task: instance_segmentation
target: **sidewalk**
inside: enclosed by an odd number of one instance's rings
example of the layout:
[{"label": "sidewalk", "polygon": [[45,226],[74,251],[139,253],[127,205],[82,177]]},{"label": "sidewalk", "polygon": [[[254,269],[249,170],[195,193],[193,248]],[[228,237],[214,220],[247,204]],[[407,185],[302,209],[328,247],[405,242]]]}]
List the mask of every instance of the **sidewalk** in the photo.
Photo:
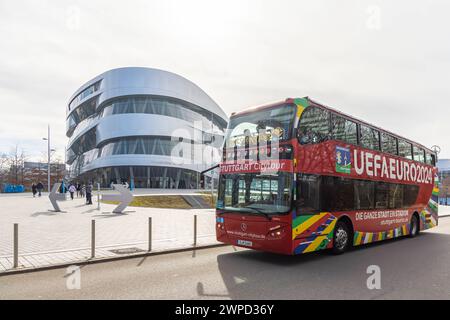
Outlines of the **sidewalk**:
[{"label": "sidewalk", "polygon": [[[101,258],[121,256],[132,253],[144,252],[148,250],[148,218],[152,216],[152,252],[164,251],[183,248],[192,247],[193,243],[194,215],[197,215],[197,246],[216,244],[215,235],[215,217],[213,209],[193,209],[189,210],[145,208],[128,207],[123,214],[111,214],[115,205],[101,204],[101,211],[97,210],[96,196],[93,205],[86,206],[83,199],[68,200],[64,202],[59,202],[62,212],[53,212],[48,197],[34,198],[29,194],[0,196],[0,272],[11,269],[13,264],[13,223],[19,223],[19,264],[21,268],[27,268],[45,266],[85,260],[91,258],[91,219],[96,220],[96,258]],[[112,250],[123,249],[118,252]]]},{"label": "sidewalk", "polygon": [[446,216],[450,216],[450,206],[439,205],[438,209],[438,213],[439,217]]}]

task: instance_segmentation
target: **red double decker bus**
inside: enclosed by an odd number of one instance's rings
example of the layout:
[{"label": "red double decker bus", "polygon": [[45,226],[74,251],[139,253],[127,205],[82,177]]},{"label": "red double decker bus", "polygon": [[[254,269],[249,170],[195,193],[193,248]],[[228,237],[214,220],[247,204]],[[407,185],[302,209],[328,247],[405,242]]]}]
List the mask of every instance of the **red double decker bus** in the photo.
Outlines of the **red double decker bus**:
[{"label": "red double decker bus", "polygon": [[216,212],[217,241],[243,247],[285,254],[300,254],[328,248],[337,253],[345,252],[349,247],[408,235],[413,238],[422,230],[436,226],[438,222],[438,187],[436,163],[437,157],[433,151],[419,144],[323,105],[307,98],[287,99],[282,102],[254,108],[232,115],[224,144],[220,173],[218,197]]}]

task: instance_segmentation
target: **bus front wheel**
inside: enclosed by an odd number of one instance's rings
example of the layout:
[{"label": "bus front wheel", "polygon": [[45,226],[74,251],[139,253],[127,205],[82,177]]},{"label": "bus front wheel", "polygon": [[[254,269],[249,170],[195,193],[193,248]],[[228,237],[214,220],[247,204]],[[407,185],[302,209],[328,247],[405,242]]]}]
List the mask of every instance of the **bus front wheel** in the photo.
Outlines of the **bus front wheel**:
[{"label": "bus front wheel", "polygon": [[418,216],[415,214],[414,213],[411,219],[410,226],[410,231],[409,236],[412,238],[418,235],[420,230],[419,221]]},{"label": "bus front wheel", "polygon": [[333,249],[332,249],[334,254],[341,254],[345,252],[348,248],[350,244],[351,240],[351,234],[349,226],[343,221],[338,221],[336,224],[334,231],[333,240]]}]

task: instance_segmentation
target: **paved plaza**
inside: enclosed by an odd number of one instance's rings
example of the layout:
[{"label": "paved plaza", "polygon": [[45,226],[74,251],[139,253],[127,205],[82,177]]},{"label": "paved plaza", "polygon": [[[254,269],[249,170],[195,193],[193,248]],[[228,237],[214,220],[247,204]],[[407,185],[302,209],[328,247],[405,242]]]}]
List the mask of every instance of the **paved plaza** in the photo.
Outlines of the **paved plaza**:
[{"label": "paved plaza", "polygon": [[[119,256],[134,251],[138,253],[142,250],[146,251],[148,247],[148,217],[152,217],[152,251],[162,251],[181,248],[192,247],[193,243],[194,215],[197,215],[198,231],[197,245],[216,244],[214,229],[214,209],[163,209],[128,207],[123,214],[113,214],[114,205],[102,204],[99,211],[97,205],[97,196],[93,197],[93,205],[85,205],[85,200],[81,198],[59,202],[62,212],[54,212],[46,193],[40,198],[33,198],[31,194],[13,194],[9,195],[1,194],[0,199],[0,272],[11,269],[13,260],[13,223],[19,223],[19,267],[26,268],[65,263],[89,259],[91,255],[91,220],[96,219],[96,258]],[[137,194],[161,194],[157,191],[146,192],[141,190]],[[118,253],[111,250],[123,249]]]}]

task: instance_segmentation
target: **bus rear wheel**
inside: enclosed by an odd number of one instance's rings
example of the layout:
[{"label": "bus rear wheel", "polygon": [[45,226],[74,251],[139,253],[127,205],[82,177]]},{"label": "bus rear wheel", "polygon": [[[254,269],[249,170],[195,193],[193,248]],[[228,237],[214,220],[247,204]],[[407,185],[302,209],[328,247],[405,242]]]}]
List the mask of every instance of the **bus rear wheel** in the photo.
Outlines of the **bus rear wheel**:
[{"label": "bus rear wheel", "polygon": [[336,224],[334,231],[333,240],[333,246],[332,250],[334,254],[341,254],[345,252],[349,248],[351,239],[351,234],[349,226],[344,222],[339,220]]},{"label": "bus rear wheel", "polygon": [[419,221],[419,220],[416,214],[413,214],[413,215],[410,222],[410,231],[409,236],[412,238],[418,235],[420,230]]}]

